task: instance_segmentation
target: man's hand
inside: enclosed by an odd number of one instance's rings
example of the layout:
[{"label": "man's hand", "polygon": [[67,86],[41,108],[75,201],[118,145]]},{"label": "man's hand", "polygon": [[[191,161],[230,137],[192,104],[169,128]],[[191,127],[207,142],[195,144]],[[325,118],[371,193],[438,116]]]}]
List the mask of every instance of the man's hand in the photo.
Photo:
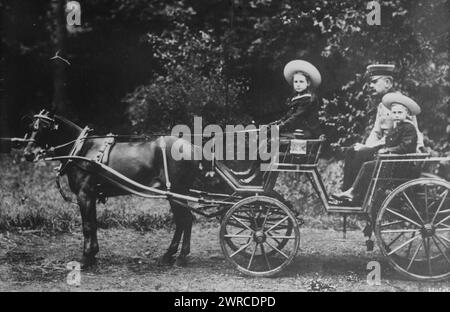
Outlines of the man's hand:
[{"label": "man's hand", "polygon": [[418,149],[419,152],[422,153],[426,153],[429,151],[424,147],[426,146],[420,146]]},{"label": "man's hand", "polygon": [[360,143],[356,143],[354,146],[354,150],[357,151],[358,151],[362,148],[366,146]]}]

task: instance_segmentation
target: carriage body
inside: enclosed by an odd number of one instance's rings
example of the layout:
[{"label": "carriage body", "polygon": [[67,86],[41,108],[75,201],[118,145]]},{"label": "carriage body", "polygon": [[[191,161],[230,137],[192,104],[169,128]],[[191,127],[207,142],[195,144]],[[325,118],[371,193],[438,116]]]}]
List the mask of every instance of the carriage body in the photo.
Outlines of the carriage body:
[{"label": "carriage body", "polygon": [[[450,198],[450,183],[434,174],[433,169],[446,162],[450,162],[450,158],[432,157],[428,154],[379,155],[376,159],[369,186],[361,203],[356,205],[337,204],[330,201],[324,184],[318,171],[318,160],[323,140],[291,140],[287,148],[276,161],[272,161],[261,189],[267,194],[271,192],[279,172],[293,172],[305,174],[313,186],[328,213],[338,213],[344,216],[358,214],[368,221],[370,234],[375,233],[380,250],[394,268],[407,277],[418,280],[440,280],[450,277]],[[258,246],[264,244],[251,235],[247,235],[241,244],[233,244],[230,253],[226,250],[230,247],[229,240],[234,239],[225,228],[230,224],[226,222],[234,216],[242,216],[245,205],[249,211],[249,202],[261,204],[258,199],[259,193],[255,192],[252,196],[246,198],[247,204],[238,202],[228,212],[222,224],[221,234],[222,248],[227,258],[241,271],[250,275],[263,276],[272,275],[280,270],[272,270],[263,250],[258,253]],[[283,247],[298,234],[292,229],[298,227],[295,218],[289,218],[288,212],[283,212],[279,219],[288,218],[290,223],[279,229],[282,233],[279,239],[268,244],[272,252],[272,256],[283,256],[286,262],[290,262],[290,253],[282,254]],[[262,269],[252,268],[252,262],[260,256]],[[252,254],[244,251],[251,248],[247,244],[253,239],[255,242]],[[239,251],[244,254],[243,259],[239,261],[233,259]],[[267,215],[268,209],[260,209],[260,214]],[[277,207],[282,207],[284,203],[276,202]],[[288,252],[297,251],[295,247]],[[249,229],[240,229],[245,232]],[[237,224],[238,229],[242,226]]]}]

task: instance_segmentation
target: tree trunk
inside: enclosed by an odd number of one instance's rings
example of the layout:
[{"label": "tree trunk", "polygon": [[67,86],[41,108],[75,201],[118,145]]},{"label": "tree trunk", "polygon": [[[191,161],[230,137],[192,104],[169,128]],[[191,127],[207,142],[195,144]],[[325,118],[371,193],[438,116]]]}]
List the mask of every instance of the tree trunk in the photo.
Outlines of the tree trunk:
[{"label": "tree trunk", "polygon": [[[54,70],[53,82],[54,90],[52,106],[59,114],[64,114],[68,112],[69,104],[67,93],[67,66],[70,66],[65,61],[59,58],[56,58],[51,60],[53,62]],[[58,53],[58,56],[65,58],[66,56],[66,48],[65,50],[67,35],[65,10],[66,0],[52,0],[51,5],[52,12],[54,23],[52,37],[55,53]]]},{"label": "tree trunk", "polygon": [[8,118],[9,114],[8,104],[6,96],[6,91],[5,93],[6,85],[5,87],[6,82],[5,80],[6,78],[3,73],[5,73],[6,67],[5,57],[2,54],[0,61],[0,73],[1,71],[0,78],[0,137],[6,137],[10,135],[9,120]]}]

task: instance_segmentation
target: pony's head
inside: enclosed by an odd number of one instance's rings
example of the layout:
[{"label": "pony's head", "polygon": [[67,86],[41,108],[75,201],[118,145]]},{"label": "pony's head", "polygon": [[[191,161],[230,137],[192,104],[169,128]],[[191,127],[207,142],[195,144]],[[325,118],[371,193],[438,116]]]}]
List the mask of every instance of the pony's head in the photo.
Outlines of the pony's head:
[{"label": "pony's head", "polygon": [[44,150],[48,149],[56,144],[55,139],[55,132],[57,132],[59,128],[59,122],[55,118],[50,112],[42,109],[39,113],[34,115],[31,123],[29,126],[29,132],[26,137],[28,138],[29,142],[25,148],[24,153],[25,159],[29,161],[33,161],[36,157],[38,155],[37,150],[39,149]]}]

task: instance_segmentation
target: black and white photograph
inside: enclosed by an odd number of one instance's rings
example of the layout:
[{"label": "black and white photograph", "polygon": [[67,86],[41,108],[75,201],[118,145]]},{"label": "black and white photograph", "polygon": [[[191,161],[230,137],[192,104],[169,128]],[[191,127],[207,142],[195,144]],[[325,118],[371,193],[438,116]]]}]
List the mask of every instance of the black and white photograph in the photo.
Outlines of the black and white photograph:
[{"label": "black and white photograph", "polygon": [[172,293],[162,301],[172,311],[256,308],[263,310],[279,310],[284,303],[276,294],[304,292],[450,292],[450,2],[443,0],[86,0],[1,0],[0,121],[0,292],[125,292]]}]

